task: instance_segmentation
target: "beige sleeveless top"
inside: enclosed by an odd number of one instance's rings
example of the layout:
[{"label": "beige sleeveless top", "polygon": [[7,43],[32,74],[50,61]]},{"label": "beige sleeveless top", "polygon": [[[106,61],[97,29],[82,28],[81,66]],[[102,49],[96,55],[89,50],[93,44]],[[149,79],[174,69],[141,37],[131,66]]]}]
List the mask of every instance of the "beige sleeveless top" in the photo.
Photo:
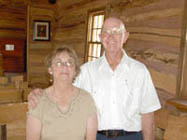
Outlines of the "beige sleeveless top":
[{"label": "beige sleeveless top", "polygon": [[90,94],[85,91],[81,89],[80,88],[79,92],[69,106],[68,111],[64,112],[61,111],[59,106],[54,101],[50,99],[44,91],[43,96],[40,97],[39,103],[36,108],[32,110],[30,109],[28,113],[29,114],[36,118],[40,120],[42,125],[41,134],[41,140],[84,140],[85,138],[87,121],[89,117],[95,113],[96,113],[96,108],[93,100]]}]

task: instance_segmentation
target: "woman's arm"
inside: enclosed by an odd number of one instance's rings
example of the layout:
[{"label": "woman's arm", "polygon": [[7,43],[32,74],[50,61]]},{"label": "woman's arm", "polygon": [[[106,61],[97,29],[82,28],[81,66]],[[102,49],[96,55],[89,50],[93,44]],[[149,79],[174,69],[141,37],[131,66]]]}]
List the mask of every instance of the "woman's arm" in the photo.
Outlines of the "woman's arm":
[{"label": "woman's arm", "polygon": [[40,140],[41,127],[41,123],[39,119],[38,121],[38,119],[33,117],[34,116],[28,115],[27,117],[26,132],[26,140]]},{"label": "woman's arm", "polygon": [[86,138],[86,140],[96,140],[97,129],[98,125],[97,119],[97,115],[95,112],[95,114],[89,117],[87,123]]}]

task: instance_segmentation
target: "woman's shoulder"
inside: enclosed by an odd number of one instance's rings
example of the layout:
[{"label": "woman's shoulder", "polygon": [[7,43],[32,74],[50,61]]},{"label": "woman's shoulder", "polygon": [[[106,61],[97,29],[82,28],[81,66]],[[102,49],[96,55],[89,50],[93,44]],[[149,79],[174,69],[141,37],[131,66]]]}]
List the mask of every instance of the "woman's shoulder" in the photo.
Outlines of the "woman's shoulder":
[{"label": "woman's shoulder", "polygon": [[84,100],[89,102],[93,102],[93,99],[90,93],[83,89],[79,88],[79,93],[80,95],[79,96]]},{"label": "woman's shoulder", "polygon": [[47,92],[45,88],[44,90],[43,88],[42,93],[41,95],[37,95],[38,103],[41,104],[45,103],[48,99],[47,96]]},{"label": "woman's shoulder", "polygon": [[83,89],[79,88],[78,87],[79,93],[80,95],[86,98],[92,98],[90,93]]}]

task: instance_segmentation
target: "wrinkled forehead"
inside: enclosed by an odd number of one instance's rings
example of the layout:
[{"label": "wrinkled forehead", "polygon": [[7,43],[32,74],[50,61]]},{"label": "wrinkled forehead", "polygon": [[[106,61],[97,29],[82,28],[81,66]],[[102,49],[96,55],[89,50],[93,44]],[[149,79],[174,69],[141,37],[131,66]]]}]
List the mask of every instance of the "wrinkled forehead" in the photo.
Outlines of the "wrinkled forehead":
[{"label": "wrinkled forehead", "polygon": [[118,19],[114,18],[108,18],[110,19],[106,19],[103,25],[102,31],[103,30],[109,30],[114,28],[118,28],[126,31],[125,27],[122,21]]}]

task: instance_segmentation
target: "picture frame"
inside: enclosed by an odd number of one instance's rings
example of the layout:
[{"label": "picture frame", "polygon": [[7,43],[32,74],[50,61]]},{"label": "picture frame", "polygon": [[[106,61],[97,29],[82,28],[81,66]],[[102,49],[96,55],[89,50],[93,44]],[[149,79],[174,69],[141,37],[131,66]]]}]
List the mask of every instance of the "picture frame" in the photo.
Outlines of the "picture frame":
[{"label": "picture frame", "polygon": [[34,24],[33,35],[33,40],[36,41],[50,41],[50,21],[46,21],[34,20]]}]

